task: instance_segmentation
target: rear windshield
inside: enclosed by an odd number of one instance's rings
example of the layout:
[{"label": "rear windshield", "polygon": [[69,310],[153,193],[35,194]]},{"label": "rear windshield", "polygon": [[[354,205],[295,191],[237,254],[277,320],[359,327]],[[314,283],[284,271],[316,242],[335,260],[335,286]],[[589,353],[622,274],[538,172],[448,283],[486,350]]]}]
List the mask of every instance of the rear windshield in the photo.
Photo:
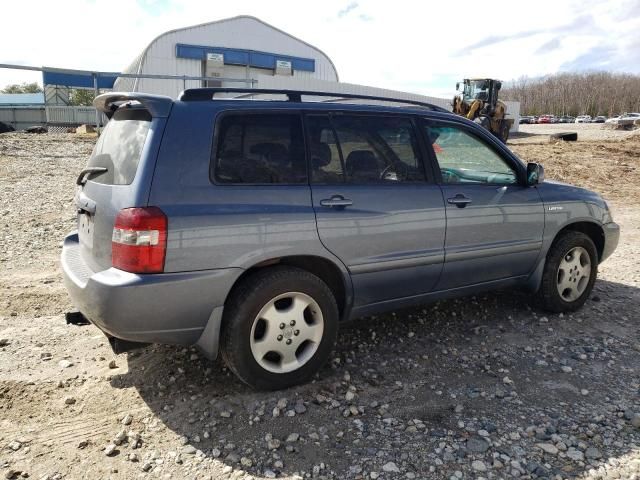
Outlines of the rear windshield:
[{"label": "rear windshield", "polygon": [[117,111],[105,127],[96,144],[88,164],[89,167],[107,167],[107,172],[92,175],[90,180],[98,183],[114,185],[127,185],[131,183],[135,176],[143,147],[151,124],[151,115],[144,109],[122,109]]}]

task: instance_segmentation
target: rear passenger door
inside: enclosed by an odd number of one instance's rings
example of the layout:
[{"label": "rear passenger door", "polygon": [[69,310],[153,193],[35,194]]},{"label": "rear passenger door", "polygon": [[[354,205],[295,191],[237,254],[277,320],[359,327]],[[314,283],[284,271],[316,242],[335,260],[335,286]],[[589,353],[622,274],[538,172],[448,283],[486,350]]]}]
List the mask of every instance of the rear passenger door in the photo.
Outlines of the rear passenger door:
[{"label": "rear passenger door", "polygon": [[442,269],[445,226],[444,204],[440,188],[426,177],[416,133],[410,117],[334,114],[308,114],[305,118],[308,151],[310,160],[313,204],[316,216],[319,236],[325,247],[342,260],[352,275],[356,307],[389,300],[418,295],[433,290]]}]

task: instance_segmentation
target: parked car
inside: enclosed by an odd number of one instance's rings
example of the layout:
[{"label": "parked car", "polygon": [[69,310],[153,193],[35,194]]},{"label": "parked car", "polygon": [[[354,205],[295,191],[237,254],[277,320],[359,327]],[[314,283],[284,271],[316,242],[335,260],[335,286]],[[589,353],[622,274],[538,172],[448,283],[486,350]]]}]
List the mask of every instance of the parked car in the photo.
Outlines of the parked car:
[{"label": "parked car", "polygon": [[551,115],[543,115],[538,118],[538,122],[536,123],[543,124],[547,124],[556,123],[555,119],[556,118]]},{"label": "parked car", "polygon": [[519,124],[528,124],[535,123],[534,121],[534,117],[528,116],[521,116],[519,122]]},{"label": "parked car", "polygon": [[[468,295],[495,288],[520,287],[534,293],[541,307],[553,312],[574,312],[590,297],[598,267],[616,248],[620,232],[606,203],[596,192],[544,179],[544,167],[535,163],[526,164],[483,127],[430,104],[390,106],[301,101],[303,95],[345,98],[346,94],[247,89],[188,89],[177,99],[141,93],[106,93],[96,98],[93,105],[110,118],[77,182],[78,230],[65,237],[61,257],[65,285],[80,313],[106,334],[116,353],[148,343],[195,345],[210,359],[220,354],[231,370],[246,383],[260,389],[280,389],[309,380],[329,358],[341,322],[453,296]],[[214,98],[219,93],[286,96],[288,101]]]},{"label": "parked car", "polygon": [[576,116],[575,123],[590,123],[591,121],[591,116],[587,115],[581,115],[577,117]]},{"label": "parked car", "polygon": [[605,123],[613,124],[617,124],[622,122],[630,124],[634,123],[636,121],[640,120],[640,113],[631,112],[633,113],[625,113],[621,115],[607,119]]},{"label": "parked car", "polygon": [[575,120],[575,118],[571,116],[564,115],[564,116],[559,117],[559,123],[573,123]]},{"label": "parked car", "polygon": [[594,123],[605,123],[606,119],[606,117],[602,116],[597,116],[593,118],[591,122]]}]

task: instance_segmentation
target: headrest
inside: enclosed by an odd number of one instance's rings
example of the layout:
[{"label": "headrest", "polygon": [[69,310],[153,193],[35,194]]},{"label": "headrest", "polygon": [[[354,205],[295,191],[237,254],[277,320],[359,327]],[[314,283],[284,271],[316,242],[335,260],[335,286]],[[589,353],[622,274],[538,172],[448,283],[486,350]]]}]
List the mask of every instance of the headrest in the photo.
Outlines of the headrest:
[{"label": "headrest", "polygon": [[311,156],[312,168],[317,169],[326,166],[331,163],[332,155],[331,150],[327,143],[321,142],[322,143],[312,144],[311,147]]}]

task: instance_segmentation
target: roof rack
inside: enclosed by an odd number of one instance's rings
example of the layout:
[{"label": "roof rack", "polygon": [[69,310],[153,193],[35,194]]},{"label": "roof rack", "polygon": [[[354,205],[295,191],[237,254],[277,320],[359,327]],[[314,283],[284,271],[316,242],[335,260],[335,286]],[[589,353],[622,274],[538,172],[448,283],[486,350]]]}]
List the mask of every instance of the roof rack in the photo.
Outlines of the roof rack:
[{"label": "roof rack", "polygon": [[382,101],[406,104],[429,108],[434,111],[449,112],[448,110],[430,103],[414,100],[380,96],[333,92],[305,91],[299,90],[277,89],[241,88],[231,88],[218,87],[214,88],[202,88],[186,89],[179,95],[178,100],[183,101],[197,101],[212,100],[216,93],[236,93],[245,94],[238,97],[231,97],[236,99],[256,94],[263,94],[286,95],[289,102],[302,102],[302,96],[333,97],[337,100],[354,99]]}]

